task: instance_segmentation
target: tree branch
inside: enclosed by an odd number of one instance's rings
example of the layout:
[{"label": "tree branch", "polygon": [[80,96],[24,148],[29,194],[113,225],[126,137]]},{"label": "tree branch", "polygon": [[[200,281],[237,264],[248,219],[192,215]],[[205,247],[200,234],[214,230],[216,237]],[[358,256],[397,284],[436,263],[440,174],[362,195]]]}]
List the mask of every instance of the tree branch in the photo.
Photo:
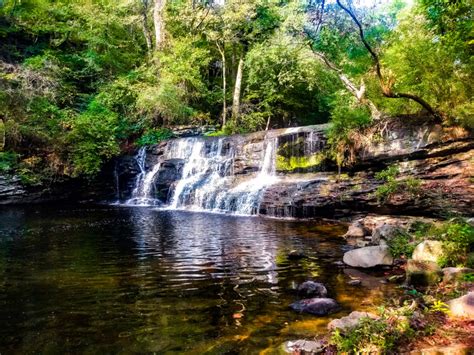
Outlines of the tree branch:
[{"label": "tree branch", "polygon": [[378,56],[366,39],[363,29],[362,25],[355,15],[352,10],[342,4],[340,0],[336,0],[339,7],[349,15],[356,25],[358,29],[359,36],[365,47],[367,49],[371,56],[375,65],[376,72],[381,88],[383,95],[388,98],[406,98],[416,102],[437,119],[441,119],[442,115],[438,112],[426,101],[420,97],[416,95],[408,93],[399,93],[392,91],[392,84],[386,84],[382,74],[380,61]]}]

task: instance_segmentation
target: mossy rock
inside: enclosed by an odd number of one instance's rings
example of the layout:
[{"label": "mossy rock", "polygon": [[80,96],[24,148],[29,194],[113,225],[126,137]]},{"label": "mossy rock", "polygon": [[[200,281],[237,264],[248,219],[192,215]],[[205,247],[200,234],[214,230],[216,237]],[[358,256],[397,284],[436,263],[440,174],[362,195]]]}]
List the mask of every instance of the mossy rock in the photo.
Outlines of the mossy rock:
[{"label": "mossy rock", "polygon": [[309,170],[313,170],[318,167],[324,162],[325,158],[324,153],[317,153],[309,156],[305,156],[297,157],[298,156],[285,157],[281,155],[277,155],[276,160],[276,167],[277,171],[290,172],[294,171]]}]

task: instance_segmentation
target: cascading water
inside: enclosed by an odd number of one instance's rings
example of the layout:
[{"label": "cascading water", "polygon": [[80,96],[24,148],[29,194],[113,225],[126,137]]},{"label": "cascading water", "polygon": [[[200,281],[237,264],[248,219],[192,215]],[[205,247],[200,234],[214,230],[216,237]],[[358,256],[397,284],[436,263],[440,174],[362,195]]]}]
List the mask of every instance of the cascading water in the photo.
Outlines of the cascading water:
[{"label": "cascading water", "polygon": [[[292,128],[275,132],[269,132],[263,135],[210,138],[198,137],[174,139],[169,141],[157,150],[149,150],[155,157],[147,157],[147,149],[141,148],[134,157],[139,170],[135,178],[131,197],[124,203],[128,205],[140,205],[159,206],[168,209],[206,211],[247,215],[258,214],[266,189],[278,181],[289,181],[289,176],[278,178],[276,172],[277,150],[280,165],[285,156],[298,157],[312,157],[320,151],[324,143],[319,132],[310,128]],[[157,161],[151,165],[150,161]]]},{"label": "cascading water", "polygon": [[135,157],[135,160],[140,170],[136,177],[133,190],[132,191],[131,198],[126,201],[125,204],[128,205],[147,206],[152,205],[159,205],[160,201],[151,197],[153,186],[153,180],[160,168],[160,163],[158,163],[153,167],[151,171],[147,172],[146,169],[146,147],[141,147]]},{"label": "cascading water", "polygon": [[275,182],[275,154],[277,142],[276,138],[265,141],[265,147],[259,171],[255,176],[235,184],[237,177],[233,175],[232,169],[234,156],[233,148],[223,152],[224,137],[216,140],[206,147],[206,141],[198,138],[192,138],[178,143],[180,156],[185,158],[186,162],[183,168],[183,174],[172,194],[169,209],[187,209],[220,212],[227,212],[247,215],[256,214],[258,210],[259,198],[265,187]]}]

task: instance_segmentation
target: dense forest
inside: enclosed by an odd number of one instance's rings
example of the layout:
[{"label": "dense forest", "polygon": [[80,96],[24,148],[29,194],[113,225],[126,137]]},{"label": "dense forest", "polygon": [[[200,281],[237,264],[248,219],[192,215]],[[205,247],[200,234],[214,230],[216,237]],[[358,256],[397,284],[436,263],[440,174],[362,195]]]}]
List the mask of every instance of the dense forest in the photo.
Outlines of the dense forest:
[{"label": "dense forest", "polygon": [[154,143],[172,136],[171,128],[178,125],[210,125],[218,127],[215,135],[330,122],[329,139],[335,144],[347,142],[350,131],[395,117],[403,117],[408,123],[416,115],[448,125],[455,124],[473,128],[474,39],[473,10],[471,1],[418,0],[408,5],[399,0],[379,3],[312,0],[231,0],[224,1],[180,0],[3,0],[0,5],[0,171],[4,173],[15,171],[25,183],[34,184],[64,176],[91,176],[98,172],[105,161],[131,147]]}]

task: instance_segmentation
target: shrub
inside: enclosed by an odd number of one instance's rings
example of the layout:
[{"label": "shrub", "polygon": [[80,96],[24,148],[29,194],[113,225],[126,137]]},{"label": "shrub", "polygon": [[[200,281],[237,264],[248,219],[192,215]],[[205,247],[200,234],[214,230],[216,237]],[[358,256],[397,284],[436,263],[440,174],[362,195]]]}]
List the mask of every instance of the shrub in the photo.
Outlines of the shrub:
[{"label": "shrub", "polygon": [[418,223],[413,226],[412,236],[412,240],[419,241],[431,239],[442,241],[445,254],[439,262],[440,266],[474,266],[474,261],[469,258],[469,254],[474,247],[474,227],[469,224],[465,219],[460,218],[456,218],[437,224]]},{"label": "shrub", "polygon": [[137,144],[140,146],[149,145],[155,144],[160,142],[174,137],[173,131],[167,128],[159,128],[161,129],[156,129],[150,130],[145,133],[137,140]]},{"label": "shrub", "polygon": [[377,188],[375,194],[379,202],[387,202],[394,194],[403,192],[409,194],[413,198],[420,193],[421,180],[411,177],[406,178],[402,180],[398,179],[399,173],[399,168],[393,165],[382,171],[375,173],[375,179],[385,182]]},{"label": "shrub", "polygon": [[356,327],[344,333],[337,329],[332,333],[330,343],[336,346],[338,353],[353,353],[357,354],[364,353],[385,353],[395,349],[397,344],[403,339],[410,338],[415,335],[415,331],[411,328],[410,321],[411,315],[406,312],[407,307],[402,307],[398,309],[391,309],[383,313],[380,319],[362,318]]},{"label": "shrub", "polygon": [[445,250],[445,255],[440,262],[441,266],[474,266],[468,256],[469,253],[474,246],[474,227],[470,225],[467,221],[457,218],[459,219],[453,219],[435,228],[432,232],[435,238],[443,242],[443,246]]},{"label": "shrub", "polygon": [[390,251],[392,256],[397,258],[403,256],[410,257],[415,249],[416,244],[413,240],[411,236],[405,232],[399,231],[398,233],[387,241]]},{"label": "shrub", "polygon": [[11,152],[0,152],[0,173],[8,173],[12,170],[13,170],[17,163],[18,157],[17,153]]}]

